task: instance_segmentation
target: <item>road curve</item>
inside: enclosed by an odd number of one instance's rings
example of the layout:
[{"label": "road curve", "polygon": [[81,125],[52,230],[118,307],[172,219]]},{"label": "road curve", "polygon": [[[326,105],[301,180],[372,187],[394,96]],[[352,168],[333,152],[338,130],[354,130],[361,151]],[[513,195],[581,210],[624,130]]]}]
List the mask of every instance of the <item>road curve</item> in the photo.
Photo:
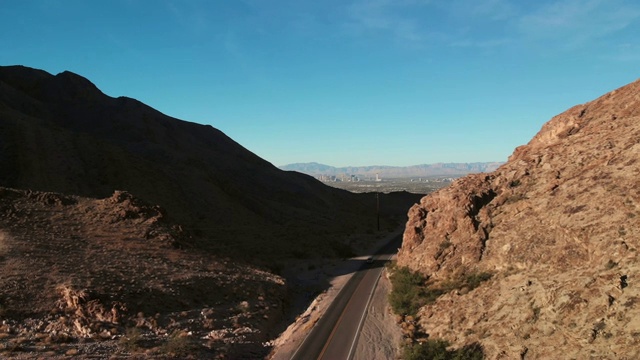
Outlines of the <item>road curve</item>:
[{"label": "road curve", "polygon": [[363,261],[363,265],[348,281],[329,307],[326,312],[318,321],[291,359],[296,360],[319,359],[328,360],[351,359],[359,332],[366,315],[369,302],[385,263],[391,258],[401,244],[402,238],[400,234],[396,237],[373,257],[374,261],[370,264]]}]

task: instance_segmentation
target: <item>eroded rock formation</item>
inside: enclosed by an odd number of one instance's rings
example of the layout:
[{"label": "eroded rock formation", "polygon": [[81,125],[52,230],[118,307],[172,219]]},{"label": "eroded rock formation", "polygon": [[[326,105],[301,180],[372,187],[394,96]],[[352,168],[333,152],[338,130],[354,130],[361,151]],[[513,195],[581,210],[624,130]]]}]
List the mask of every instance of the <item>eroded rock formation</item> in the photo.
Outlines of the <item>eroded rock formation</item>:
[{"label": "eroded rock formation", "polygon": [[489,358],[581,358],[587,356],[610,358],[637,358],[640,354],[640,285],[630,280],[640,278],[638,251],[640,238],[640,80],[585,104],[576,106],[550,120],[528,144],[517,148],[507,162],[493,173],[472,175],[458,180],[449,187],[425,197],[410,210],[402,248],[398,257],[399,264],[421,272],[436,282],[469,272],[486,271],[494,273],[492,280],[474,291],[464,294],[452,292],[421,310],[420,324],[431,336],[444,338],[457,345],[480,341]]}]

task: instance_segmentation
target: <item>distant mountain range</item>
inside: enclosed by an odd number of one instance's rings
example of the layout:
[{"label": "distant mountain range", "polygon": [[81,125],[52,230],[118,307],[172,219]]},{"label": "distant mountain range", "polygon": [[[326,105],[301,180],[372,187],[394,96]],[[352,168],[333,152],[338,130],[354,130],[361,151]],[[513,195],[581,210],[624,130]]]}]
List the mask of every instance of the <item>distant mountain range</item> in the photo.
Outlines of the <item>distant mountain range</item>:
[{"label": "distant mountain range", "polygon": [[375,177],[377,173],[381,178],[400,178],[423,177],[446,176],[462,176],[472,173],[491,172],[495,170],[504,163],[498,162],[454,163],[444,163],[426,164],[402,167],[392,166],[335,167],[314,162],[308,163],[298,163],[281,166],[278,168],[288,171],[295,171],[314,176],[324,175],[328,176],[353,175],[368,177]]}]

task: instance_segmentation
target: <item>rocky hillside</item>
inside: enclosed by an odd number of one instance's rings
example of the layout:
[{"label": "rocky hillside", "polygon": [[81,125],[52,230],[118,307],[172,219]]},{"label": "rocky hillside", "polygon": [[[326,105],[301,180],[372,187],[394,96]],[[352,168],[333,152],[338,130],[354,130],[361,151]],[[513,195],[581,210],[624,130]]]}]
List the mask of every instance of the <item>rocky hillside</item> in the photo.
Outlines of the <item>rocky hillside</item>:
[{"label": "rocky hillside", "polygon": [[473,291],[453,291],[421,309],[419,323],[422,329],[434,338],[442,338],[457,346],[479,342],[489,359],[593,358],[612,359],[634,359],[640,356],[640,255],[640,80],[585,104],[576,106],[550,120],[527,145],[517,148],[507,162],[493,173],[471,175],[456,181],[451,186],[423,198],[420,203],[411,208],[398,263],[425,274],[435,283],[470,274],[487,271],[493,273],[492,279]]},{"label": "rocky hillside", "polygon": [[177,249],[175,245],[188,239],[180,226],[169,222],[163,209],[146,203],[126,192],[118,191],[103,200],[58,194],[0,188],[0,346],[0,357],[17,359],[52,358],[166,358],[213,358],[217,356],[228,358],[261,358],[271,350],[264,343],[275,335],[269,331],[282,315],[287,289],[283,278],[249,266],[199,252]]},{"label": "rocky hillside", "polygon": [[[341,234],[362,233],[375,227],[375,209],[368,197],[325,186],[311,177],[299,173],[282,171],[244,148],[215,128],[171,118],[133,99],[123,97],[113,98],[104,94],[88,80],[68,71],[55,76],[43,71],[20,66],[0,67],[0,169],[0,186],[63,193],[95,198],[109,197],[115,190],[125,190],[151,203],[162,206],[170,217],[193,235],[191,243],[186,245],[252,261],[271,263],[275,260],[292,256],[335,256],[342,245],[325,239],[339,238]],[[254,257],[257,247],[261,256]]]},{"label": "rocky hillside", "polygon": [[[0,357],[20,359],[41,358],[262,358],[271,350],[270,342],[297,309],[291,293],[310,299],[307,288],[279,276],[300,262],[347,257],[377,241],[376,197],[371,194],[355,194],[326,186],[309,176],[277,169],[212,127],[171,118],[135,100],[109,97],[84,77],[68,72],[55,75],[22,66],[0,67],[0,293]],[[382,194],[381,227],[384,231],[400,226],[416,194]],[[323,290],[329,283],[318,280],[312,287],[314,292]]]}]

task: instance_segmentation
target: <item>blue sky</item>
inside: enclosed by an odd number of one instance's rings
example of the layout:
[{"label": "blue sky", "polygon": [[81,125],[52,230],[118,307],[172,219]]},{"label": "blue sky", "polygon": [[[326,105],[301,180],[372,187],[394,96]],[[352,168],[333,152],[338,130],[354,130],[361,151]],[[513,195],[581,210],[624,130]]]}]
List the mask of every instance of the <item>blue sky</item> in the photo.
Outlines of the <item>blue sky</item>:
[{"label": "blue sky", "polygon": [[26,65],[56,74],[67,69],[88,78],[108,95],[133,97],[171,116],[216,127],[253,152],[276,165],[313,161],[336,166],[389,165],[401,166],[441,162],[505,161],[517,146],[527,143],[547,120],[574,105],[584,103],[640,77],[640,3],[634,0],[568,0],[546,1],[498,0],[189,0],[164,1],[160,0],[0,0],[0,65]]}]

